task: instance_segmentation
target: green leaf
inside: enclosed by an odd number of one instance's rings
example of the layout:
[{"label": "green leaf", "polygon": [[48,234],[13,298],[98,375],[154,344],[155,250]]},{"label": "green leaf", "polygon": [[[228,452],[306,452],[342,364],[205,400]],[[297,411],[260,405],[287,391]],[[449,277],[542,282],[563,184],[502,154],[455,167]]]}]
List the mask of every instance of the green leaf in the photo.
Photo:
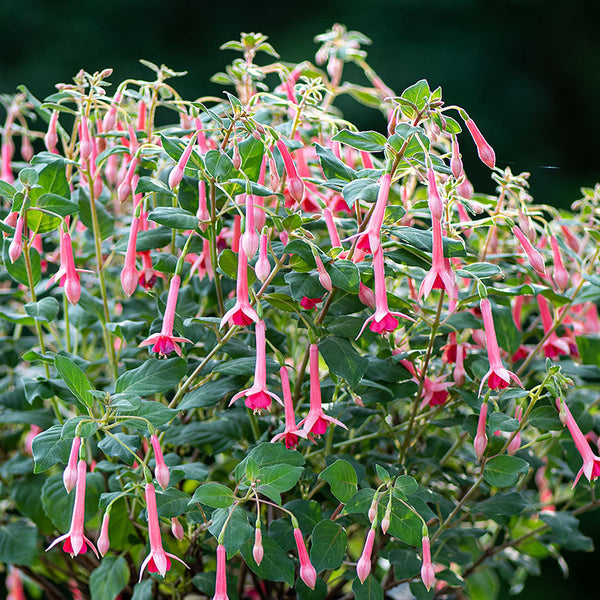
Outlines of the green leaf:
[{"label": "green leaf", "polygon": [[462,277],[480,278],[481,279],[489,278],[498,275],[502,275],[502,271],[500,267],[494,264],[484,262],[482,263],[473,263],[465,266],[458,270],[457,270],[456,274]]},{"label": "green leaf", "polygon": [[370,574],[362,585],[358,578],[354,579],[352,586],[352,590],[354,593],[355,600],[383,600],[384,598],[383,589],[380,583]]},{"label": "green leaf", "polygon": [[488,460],[484,467],[483,474],[485,481],[489,484],[496,487],[506,487],[514,485],[518,481],[520,473],[526,473],[529,468],[528,463],[524,460],[515,456],[496,456]]},{"label": "green leaf", "polygon": [[509,492],[507,493],[498,493],[486,500],[476,504],[472,509],[473,514],[480,512],[487,516],[496,516],[494,515],[509,516],[516,515],[521,513],[526,509],[533,509],[533,506],[527,501],[523,495],[517,492]]},{"label": "green leaf", "polygon": [[89,408],[93,406],[94,400],[93,396],[88,391],[95,389],[89,381],[81,369],[71,360],[67,356],[56,355],[55,360],[55,366],[59,374],[70,390],[74,394],[76,398]]},{"label": "green leaf", "polygon": [[26,520],[23,519],[14,521],[0,527],[0,563],[19,565],[32,565],[36,559],[37,555],[37,527],[32,523]]},{"label": "green leaf", "polygon": [[141,176],[135,189],[135,193],[142,193],[157,192],[166,194],[170,196],[175,196],[174,192],[169,188],[167,184],[162,181],[158,179],[147,176]]},{"label": "green leaf", "polygon": [[520,347],[522,335],[515,325],[510,309],[498,306],[494,306],[493,311],[494,324],[499,346],[511,355],[515,353]]},{"label": "green leaf", "polygon": [[108,457],[118,458],[126,464],[133,465],[135,458],[127,449],[124,445],[128,446],[132,451],[137,451],[141,445],[141,440],[139,435],[130,435],[122,433],[113,433],[114,437],[107,436],[98,443],[98,448]]},{"label": "green leaf", "polygon": [[321,166],[327,179],[334,179],[338,178],[346,181],[350,181],[356,178],[355,172],[336,157],[331,149],[323,147],[317,143],[315,145],[316,153],[320,160]]},{"label": "green leaf", "polygon": [[[248,513],[238,505],[233,511],[226,528],[223,543],[227,551],[228,559],[236,554],[247,540],[254,534],[254,528],[248,522]],[[229,515],[230,509],[226,508],[218,508],[212,514],[212,523],[208,530],[217,540]]]},{"label": "green leaf", "polygon": [[341,565],[345,555],[347,543],[347,534],[344,528],[339,524],[325,519],[316,525],[312,533],[310,555],[311,561],[317,572],[320,572],[326,569],[336,569]]},{"label": "green leaf", "polygon": [[116,386],[116,392],[121,392],[125,391],[143,396],[148,396],[156,393],[161,394],[167,392],[181,381],[187,372],[187,364],[184,359],[177,357],[172,359],[162,360],[151,358],[143,362],[139,367],[125,372],[117,379]]},{"label": "green leaf", "polygon": [[[416,546],[420,544],[422,531],[422,523],[418,516],[404,504],[397,499],[393,494],[392,497],[392,507],[390,524],[388,531],[389,535],[397,538],[409,545]],[[380,503],[378,512],[380,520],[384,517],[385,505]],[[398,492],[394,491],[394,494]]]},{"label": "green leaf", "polygon": [[235,168],[231,159],[228,155],[217,150],[209,150],[204,157],[206,170],[212,178],[220,182],[224,182],[229,180],[235,176],[238,172]]},{"label": "green leaf", "polygon": [[333,286],[354,294],[358,294],[359,291],[360,275],[358,268],[354,262],[342,259],[338,259],[333,261],[326,267],[331,279]]},{"label": "green leaf", "polygon": [[357,387],[368,368],[369,361],[358,353],[354,348],[349,340],[337,337],[329,336],[322,340],[319,345],[319,350],[331,372],[340,377],[346,380],[353,389]]},{"label": "green leaf", "polygon": [[541,430],[550,430],[559,431],[563,429],[563,426],[558,415],[558,413],[552,406],[541,406],[534,409],[531,413],[529,419],[529,424]]},{"label": "green leaf", "polygon": [[[129,416],[142,417],[147,420],[155,427],[160,427],[167,424],[174,418],[178,411],[170,408],[158,401],[150,401],[142,400],[139,407],[134,408],[124,407],[120,407],[118,411],[120,415]],[[135,429],[145,435],[147,431],[147,427],[141,420],[131,420],[123,421],[122,425]]]},{"label": "green leaf", "polygon": [[195,230],[198,226],[198,218],[189,212],[177,207],[157,207],[148,214],[148,219],[172,229]]},{"label": "green leaf", "polygon": [[53,425],[53,426],[35,436],[32,443],[32,451],[35,465],[34,472],[37,473],[43,472],[58,463],[66,463],[69,453],[71,444],[69,440],[62,439],[62,425]]},{"label": "green leaf", "polygon": [[258,489],[260,491],[262,485],[268,485],[280,492],[285,492],[292,488],[297,482],[304,471],[304,467],[296,467],[284,464],[281,464],[272,466],[260,467],[258,477],[260,480],[260,485]]},{"label": "green leaf", "polygon": [[497,600],[500,591],[501,585],[497,575],[491,568],[485,568],[474,573],[468,578],[466,583],[467,597],[471,600]]},{"label": "green leaf", "polygon": [[159,517],[171,519],[179,516],[187,512],[190,499],[190,495],[174,487],[169,487],[166,491],[157,494],[157,504]]},{"label": "green leaf", "polygon": [[350,208],[353,208],[355,203],[358,201],[362,201],[370,203],[374,203],[378,196],[380,184],[375,180],[367,178],[363,178],[361,179],[357,179],[345,185],[342,191],[343,196]]},{"label": "green leaf", "polygon": [[519,426],[519,421],[515,418],[499,412],[495,412],[490,415],[489,422],[489,429],[493,432],[497,431],[512,432],[517,430]]},{"label": "green leaf", "polygon": [[221,484],[213,482],[209,482],[198,487],[193,494],[192,498],[189,502],[189,506],[192,506],[197,503],[200,503],[213,508],[228,508],[234,503],[235,499],[233,491],[227,487]]},{"label": "green leaf", "polygon": [[241,553],[248,566],[261,580],[265,580],[277,582],[283,582],[293,587],[295,574],[295,566],[293,561],[275,540],[268,536],[262,536],[262,542],[264,551],[264,555],[260,565],[257,565],[253,557],[253,539],[248,539],[241,548]]},{"label": "green leaf", "polygon": [[418,489],[418,484],[416,480],[412,477],[407,475],[402,475],[397,477],[394,483],[394,488],[399,491],[406,495],[410,495],[416,493]]},{"label": "green leaf", "polygon": [[354,148],[368,152],[376,152],[384,150],[387,139],[379,133],[374,131],[356,132],[348,130],[342,130],[333,136],[332,140],[348,145]]},{"label": "green leaf", "polygon": [[0,180],[0,196],[5,198],[8,200],[12,200],[17,191],[15,187],[6,181]]},{"label": "green leaf", "polygon": [[131,600],[153,600],[153,587],[154,579],[147,579],[140,583],[137,583],[134,587],[134,592]]},{"label": "green leaf", "polygon": [[91,600],[114,600],[128,584],[130,575],[126,560],[123,556],[108,556],[102,559],[100,566],[93,571],[90,577],[89,585],[91,593]]},{"label": "green leaf", "polygon": [[589,336],[578,336],[575,338],[582,364],[595,365],[600,365],[600,338]]},{"label": "green leaf", "polygon": [[35,200],[43,194],[54,194],[66,198],[70,198],[70,187],[66,175],[66,163],[60,160],[53,160],[40,170],[37,184],[41,187],[32,191],[32,196]]},{"label": "green leaf", "polygon": [[30,475],[22,479],[14,480],[11,485],[10,494],[17,508],[22,515],[30,519],[44,532],[52,532],[54,527],[44,510],[40,491],[47,478],[43,475]]},{"label": "green leaf", "polygon": [[[11,262],[8,252],[11,239],[5,238],[3,241],[3,264],[11,278],[15,281],[25,286],[29,287],[29,283],[24,255],[24,250],[14,263]],[[39,253],[34,249],[30,247],[29,251],[31,263],[33,285],[37,286],[41,279],[41,266]]]},{"label": "green leaf", "polygon": [[[103,241],[114,233],[114,217],[106,208],[102,202],[96,199],[95,205],[100,231],[100,236]],[[94,231],[90,200],[84,188],[77,188],[77,196],[80,213],[80,220],[90,231]]]},{"label": "green leaf", "polygon": [[59,303],[54,297],[47,297],[35,302],[28,303],[24,306],[26,313],[37,321],[44,322],[52,322],[56,317],[59,310]]},{"label": "green leaf", "polygon": [[[27,210],[27,224],[33,232],[40,234],[55,230],[60,224],[63,219],[59,218],[77,213],[80,209],[77,204],[55,194],[43,194],[37,201],[35,206]],[[60,216],[49,215],[46,211],[53,213]]]},{"label": "green leaf", "polygon": [[340,502],[345,503],[356,494],[358,481],[356,473],[351,464],[342,459],[338,459],[319,474],[319,478],[329,483],[331,488],[332,493]]},{"label": "green leaf", "polygon": [[[431,94],[428,82],[424,78],[406,89],[405,89],[401,96],[401,99],[409,103],[419,112],[424,109]],[[409,116],[413,116],[416,112],[412,110],[405,112],[406,104],[402,104],[402,111]]]}]

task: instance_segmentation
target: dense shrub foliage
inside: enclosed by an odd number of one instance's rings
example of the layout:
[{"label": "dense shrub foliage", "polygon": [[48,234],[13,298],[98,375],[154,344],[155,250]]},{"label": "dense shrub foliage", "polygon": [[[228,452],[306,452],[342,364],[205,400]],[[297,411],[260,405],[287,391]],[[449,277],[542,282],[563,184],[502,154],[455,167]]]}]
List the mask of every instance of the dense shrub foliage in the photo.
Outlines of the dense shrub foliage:
[{"label": "dense shrub foliage", "polygon": [[[366,64],[365,37],[337,25],[318,39],[317,63],[285,64],[260,33],[223,45],[239,57],[214,79],[229,86],[223,97],[181,98],[173,85],[180,73],[148,63],[149,81],[110,82],[111,70],[90,74],[83,71],[42,102],[24,87],[6,102],[2,144],[1,378],[0,553],[11,598],[35,597],[103,600],[200,597],[382,600],[390,597],[494,599],[504,578],[515,592],[549,555],[564,567],[561,550],[591,550],[591,540],[579,532],[577,515],[598,506],[593,484],[600,472],[595,411],[600,343],[597,215],[600,190],[585,190],[570,214],[531,202],[526,174],[498,168],[493,150],[464,109],[444,104],[441,90],[421,80],[396,96]],[[348,95],[385,116],[388,134],[357,130],[335,107],[340,95]],[[477,152],[497,185],[496,196],[475,195],[462,166],[461,152]],[[360,82],[343,79],[347,62]]]}]

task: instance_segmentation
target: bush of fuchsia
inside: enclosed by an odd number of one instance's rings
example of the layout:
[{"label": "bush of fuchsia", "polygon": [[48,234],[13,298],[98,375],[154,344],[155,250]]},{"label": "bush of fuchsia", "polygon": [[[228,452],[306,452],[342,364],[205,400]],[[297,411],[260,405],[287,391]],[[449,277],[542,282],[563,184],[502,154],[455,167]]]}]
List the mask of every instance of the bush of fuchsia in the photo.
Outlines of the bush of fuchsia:
[{"label": "bush of fuchsia", "polygon": [[[600,187],[585,189],[570,213],[531,202],[526,174],[498,167],[494,151],[465,109],[445,104],[440,90],[423,79],[397,95],[366,64],[365,37],[337,25],[321,36],[315,62],[284,63],[260,33],[223,45],[238,56],[215,80],[228,86],[223,97],[181,98],[174,87],[175,71],[148,63],[150,79],[112,82],[110,70],[92,74],[83,71],[42,102],[26,88],[5,101],[2,153],[1,377],[0,551],[9,598],[157,598],[270,599],[497,598],[502,579],[516,593],[547,556],[564,568],[562,550],[592,550],[591,540],[578,530],[578,515],[598,507],[594,483],[598,476],[596,392],[600,376],[598,238]],[[357,130],[335,106],[344,94],[383,114],[388,134]],[[496,196],[473,193],[460,154],[477,152],[497,186]],[[344,81],[346,63],[361,71],[359,83]]]}]

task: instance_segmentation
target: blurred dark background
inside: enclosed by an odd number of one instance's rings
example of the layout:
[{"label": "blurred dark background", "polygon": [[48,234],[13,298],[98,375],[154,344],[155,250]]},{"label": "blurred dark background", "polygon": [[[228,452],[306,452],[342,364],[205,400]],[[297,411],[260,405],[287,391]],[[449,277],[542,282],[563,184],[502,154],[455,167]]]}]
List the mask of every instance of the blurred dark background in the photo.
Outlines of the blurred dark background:
[{"label": "blurred dark background", "polygon": [[[531,171],[531,190],[536,201],[567,207],[580,196],[579,188],[600,182],[600,163],[596,149],[600,126],[598,103],[600,96],[600,2],[593,0],[310,0],[291,2],[268,0],[249,2],[162,0],[101,0],[93,3],[82,0],[0,0],[0,93],[12,93],[18,84],[26,84],[38,98],[53,92],[55,82],[68,82],[80,68],[92,71],[113,66],[115,83],[126,77],[146,77],[149,72],[137,62],[140,57],[190,73],[174,84],[185,98],[221,93],[223,88],[208,82],[210,76],[230,62],[236,54],[217,50],[223,42],[238,38],[240,31],[258,31],[266,34],[284,61],[314,60],[316,48],[312,38],[339,22],[372,38],[368,62],[397,94],[420,78],[427,78],[432,87],[443,86],[445,103],[465,106],[496,151],[499,167],[510,166],[513,172]],[[542,579],[530,581],[520,598],[576,598],[590,589],[595,577],[589,563],[598,559],[591,555],[571,555],[572,578],[565,584],[555,562],[544,563]],[[474,148],[465,137],[463,159],[477,190],[493,192],[488,169],[478,162]],[[385,125],[379,113],[351,102],[343,104],[344,115],[364,129],[382,129]],[[584,531],[599,538],[598,516],[587,517]],[[500,597],[509,595],[504,587]]]}]

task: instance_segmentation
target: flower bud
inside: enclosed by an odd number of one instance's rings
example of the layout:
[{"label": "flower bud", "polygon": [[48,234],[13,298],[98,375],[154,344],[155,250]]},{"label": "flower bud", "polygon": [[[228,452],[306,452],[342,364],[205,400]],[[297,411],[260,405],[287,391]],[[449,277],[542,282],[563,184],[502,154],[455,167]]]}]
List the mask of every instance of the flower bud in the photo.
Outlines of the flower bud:
[{"label": "flower bud", "polygon": [[261,528],[257,527],[255,530],[255,539],[253,549],[253,557],[257,565],[260,565],[264,556],[264,549],[262,543],[262,537]]},{"label": "flower bud", "polygon": [[24,161],[29,162],[33,158],[34,152],[33,147],[30,140],[26,135],[21,138],[21,145],[20,152],[21,150],[21,155]]},{"label": "flower bud", "polygon": [[179,521],[177,517],[172,518],[171,530],[172,534],[177,540],[182,541],[184,537],[184,530],[182,525]]},{"label": "flower bud", "polygon": [[12,264],[21,256],[23,248],[22,239],[22,234],[24,223],[23,217],[19,214],[15,227],[15,232],[14,237],[9,246],[8,253]]},{"label": "flower bud", "polygon": [[364,583],[371,571],[371,557],[375,535],[375,529],[373,526],[368,533],[362,553],[357,564],[356,572],[361,584],[365,584]]},{"label": "flower bud", "polygon": [[268,247],[267,249],[268,239],[267,234],[261,234],[259,256],[254,268],[257,277],[263,284],[271,273],[271,266],[268,257]]},{"label": "flower bud", "polygon": [[358,297],[361,302],[365,305],[375,310],[376,304],[375,299],[375,295],[373,291],[361,281],[359,284],[359,290]]},{"label": "flower bud", "polygon": [[69,493],[75,487],[77,480],[77,467],[78,455],[82,439],[81,437],[75,436],[72,443],[67,465],[63,473],[63,481],[65,489]]},{"label": "flower bud", "polygon": [[423,561],[421,569],[421,579],[427,590],[429,591],[435,582],[435,571],[431,562],[430,545],[430,541],[428,536],[424,536],[422,539],[422,547]]},{"label": "flower bud", "polygon": [[451,147],[451,170],[453,175],[457,180],[462,175],[463,171],[463,164],[462,162],[458,143],[455,137],[453,137]]},{"label": "flower bud", "polygon": [[110,514],[107,510],[104,514],[101,527],[101,532],[98,538],[97,543],[97,547],[99,552],[103,556],[108,552],[110,544],[109,539],[109,524]]},{"label": "flower bud", "polygon": [[443,213],[443,203],[439,193],[435,179],[435,174],[433,168],[429,168],[427,173],[428,177],[428,203],[431,214],[433,218],[439,221],[442,219]]},{"label": "flower bud", "polygon": [[490,168],[494,170],[495,164],[495,154],[493,149],[485,139],[472,119],[468,118],[465,123],[477,147],[477,150],[480,160]]}]

